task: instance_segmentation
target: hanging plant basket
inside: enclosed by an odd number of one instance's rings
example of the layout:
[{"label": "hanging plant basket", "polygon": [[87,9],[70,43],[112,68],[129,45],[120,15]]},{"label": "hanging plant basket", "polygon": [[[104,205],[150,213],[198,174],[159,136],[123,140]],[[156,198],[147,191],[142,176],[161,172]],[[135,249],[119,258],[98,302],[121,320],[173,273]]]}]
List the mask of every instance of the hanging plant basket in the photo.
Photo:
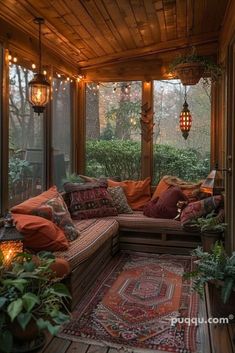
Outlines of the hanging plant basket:
[{"label": "hanging plant basket", "polygon": [[200,79],[203,75],[205,70],[205,66],[202,63],[198,62],[189,62],[187,63],[181,63],[175,66],[174,71],[176,75],[181,81],[183,85],[194,85],[198,83]]}]

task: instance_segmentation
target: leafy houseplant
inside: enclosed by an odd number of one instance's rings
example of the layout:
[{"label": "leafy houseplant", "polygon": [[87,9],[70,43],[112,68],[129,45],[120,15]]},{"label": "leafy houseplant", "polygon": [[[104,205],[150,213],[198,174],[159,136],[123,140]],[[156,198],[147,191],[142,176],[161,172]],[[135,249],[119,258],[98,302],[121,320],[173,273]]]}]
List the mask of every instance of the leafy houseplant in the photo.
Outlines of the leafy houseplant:
[{"label": "leafy houseplant", "polygon": [[201,233],[201,238],[204,252],[205,251],[211,251],[212,246],[214,245],[216,241],[221,240],[225,229],[226,229],[227,225],[226,223],[223,223],[224,217],[224,211],[222,208],[217,215],[214,210],[208,214],[204,217],[200,217],[196,219],[191,221],[190,224],[187,225],[187,229],[189,229],[202,232]]},{"label": "leafy houseplant", "polygon": [[194,250],[192,254],[197,257],[197,262],[196,260],[197,267],[194,271],[184,274],[184,278],[193,278],[193,287],[201,296],[203,293],[205,284],[208,283],[211,297],[212,307],[212,311],[214,312],[214,316],[222,314],[222,315],[231,314],[234,312],[235,298],[233,291],[235,288],[235,252],[230,256],[227,255],[221,242],[216,242],[211,253],[205,252],[200,247]]},{"label": "leafy houseplant", "polygon": [[[31,255],[25,253],[18,255],[9,269],[5,268],[2,264],[0,267],[0,340],[1,344],[0,348],[0,352],[11,352],[12,347],[14,342],[22,336],[24,340],[27,340],[25,333],[34,326],[36,327],[35,337],[39,330],[47,330],[53,335],[57,333],[61,324],[70,319],[65,304],[65,299],[70,297],[69,293],[65,285],[58,282],[56,275],[50,268],[54,260],[54,255],[45,252],[40,254],[36,259]],[[32,337],[27,338],[31,341]]]},{"label": "leafy houseplant", "polygon": [[202,76],[206,84],[208,81],[208,77],[210,77],[212,82],[214,82],[218,80],[222,74],[222,67],[216,64],[210,59],[206,57],[197,55],[195,54],[195,50],[191,54],[184,56],[179,56],[174,60],[172,62],[169,66],[170,72],[174,72],[181,81],[183,85],[196,85]]}]

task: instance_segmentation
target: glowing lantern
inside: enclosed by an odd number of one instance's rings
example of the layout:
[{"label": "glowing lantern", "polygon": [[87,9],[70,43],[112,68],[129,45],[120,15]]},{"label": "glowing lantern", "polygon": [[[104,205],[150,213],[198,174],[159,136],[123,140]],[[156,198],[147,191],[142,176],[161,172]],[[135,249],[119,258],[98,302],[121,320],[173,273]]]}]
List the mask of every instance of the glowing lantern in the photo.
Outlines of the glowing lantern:
[{"label": "glowing lantern", "polygon": [[5,267],[9,267],[10,266],[12,261],[17,254],[23,252],[23,245],[22,241],[24,238],[17,230],[13,224],[12,220],[10,216],[7,216],[9,217],[5,219],[5,223],[4,225],[0,230],[0,252],[2,260],[2,262]]},{"label": "glowing lantern", "polygon": [[185,101],[183,105],[183,109],[182,109],[179,120],[180,126],[181,131],[184,138],[187,139],[188,135],[192,125],[192,117],[189,109],[188,108],[187,97],[186,90],[186,86],[185,88]]},{"label": "glowing lantern", "polygon": [[45,76],[42,72],[41,53],[41,26],[44,22],[45,21],[41,18],[35,18],[34,22],[38,24],[39,26],[39,73],[35,74],[33,79],[29,82],[29,101],[32,105],[35,112],[39,114],[42,113],[46,105],[49,101],[50,95],[50,85],[47,81]]}]

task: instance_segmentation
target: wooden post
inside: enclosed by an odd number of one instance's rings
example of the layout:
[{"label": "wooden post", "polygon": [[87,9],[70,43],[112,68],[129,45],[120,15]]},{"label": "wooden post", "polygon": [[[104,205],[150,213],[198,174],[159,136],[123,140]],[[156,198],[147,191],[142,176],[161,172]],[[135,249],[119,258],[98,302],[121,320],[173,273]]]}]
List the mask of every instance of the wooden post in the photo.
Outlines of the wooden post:
[{"label": "wooden post", "polygon": [[76,133],[76,139],[75,137],[76,143],[76,168],[75,170],[77,174],[84,174],[85,170],[85,165],[86,161],[85,154],[86,132],[85,126],[86,124],[86,115],[85,102],[86,84],[82,81],[77,84],[77,112],[75,120],[76,125],[75,129]]},{"label": "wooden post", "polygon": [[141,158],[141,172],[142,180],[149,176],[152,177],[152,172],[153,168],[152,164],[153,156],[153,137],[152,139],[153,131],[153,113],[154,115],[153,108],[153,81],[144,81],[142,85],[142,101],[141,124],[141,128],[142,132],[141,141],[141,151],[142,149]]}]

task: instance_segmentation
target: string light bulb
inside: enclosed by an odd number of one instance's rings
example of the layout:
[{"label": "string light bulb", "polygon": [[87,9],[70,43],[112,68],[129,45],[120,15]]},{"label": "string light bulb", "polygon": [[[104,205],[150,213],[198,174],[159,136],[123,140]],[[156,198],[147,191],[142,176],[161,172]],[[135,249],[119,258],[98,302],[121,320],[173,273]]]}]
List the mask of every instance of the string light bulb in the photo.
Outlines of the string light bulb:
[{"label": "string light bulb", "polygon": [[9,52],[8,59],[10,62],[12,60],[12,56]]},{"label": "string light bulb", "polygon": [[31,65],[32,69],[36,69],[36,64],[34,63]]},{"label": "string light bulb", "polygon": [[13,56],[13,61],[15,64],[18,60],[16,56],[14,58]]}]

